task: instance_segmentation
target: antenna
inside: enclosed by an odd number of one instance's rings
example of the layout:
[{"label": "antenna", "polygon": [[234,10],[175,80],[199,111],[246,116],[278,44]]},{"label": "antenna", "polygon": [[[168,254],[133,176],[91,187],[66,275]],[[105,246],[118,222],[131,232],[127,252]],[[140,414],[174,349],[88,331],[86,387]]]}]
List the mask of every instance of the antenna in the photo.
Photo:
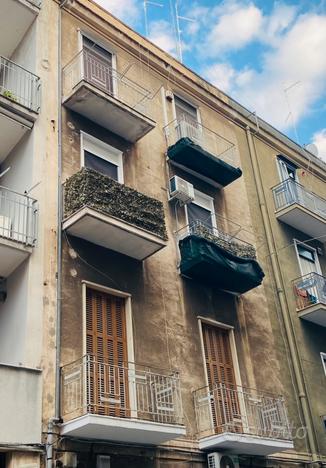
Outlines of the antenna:
[{"label": "antenna", "polygon": [[160,3],[149,1],[151,0],[144,0],[143,4],[145,21],[145,34],[148,39],[149,35],[148,20],[147,9],[147,5],[150,5],[159,7],[163,7],[164,5]]},{"label": "antenna", "polygon": [[286,119],[286,123],[289,119],[291,119],[293,130],[298,144],[299,143],[300,145],[297,129],[295,123],[294,117],[290,103],[289,97],[288,96],[288,92],[296,86],[302,83],[300,82],[302,81],[298,81],[283,89],[285,95],[285,99],[288,107],[289,113]]},{"label": "antenna", "polygon": [[0,174],[0,178],[2,178],[6,173],[10,171],[11,167],[10,166],[1,173]]},{"label": "antenna", "polygon": [[177,54],[180,62],[182,63],[183,59],[182,48],[182,41],[181,37],[182,31],[180,28],[180,20],[191,22],[195,23],[196,21],[193,19],[179,15],[178,6],[178,0],[176,0],[175,5],[176,28],[177,44]]}]

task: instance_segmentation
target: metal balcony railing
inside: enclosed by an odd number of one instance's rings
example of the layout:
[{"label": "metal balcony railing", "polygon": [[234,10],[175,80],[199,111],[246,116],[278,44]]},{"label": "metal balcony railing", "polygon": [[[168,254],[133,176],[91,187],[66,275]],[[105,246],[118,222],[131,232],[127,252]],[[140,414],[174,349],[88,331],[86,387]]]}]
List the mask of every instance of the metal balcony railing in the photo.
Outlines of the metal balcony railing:
[{"label": "metal balcony railing", "polygon": [[282,396],[271,395],[260,391],[237,386],[227,385],[223,383],[216,383],[212,389],[204,387],[194,392],[194,397],[198,431],[199,437],[201,438],[216,434],[220,434],[226,432],[256,436],[275,439],[291,440],[291,433],[284,400]]},{"label": "metal balcony railing", "polygon": [[26,0],[34,6],[38,6],[36,7],[40,8],[42,4],[42,0]]},{"label": "metal balcony railing", "polygon": [[217,214],[212,214],[207,219],[194,221],[178,230],[176,233],[177,239],[180,240],[190,235],[196,235],[216,244],[231,253],[240,257],[256,259],[256,248],[250,243],[240,238],[242,230],[242,237],[252,236],[252,233],[242,228],[242,226]]},{"label": "metal balcony railing", "polygon": [[144,88],[110,66],[103,60],[90,53],[88,49],[84,47],[63,69],[63,96],[66,97],[71,94],[76,86],[83,81],[88,83],[99,89],[124,104],[150,118],[150,108],[152,95],[150,91]]},{"label": "metal balcony railing", "polygon": [[297,204],[307,209],[320,216],[326,220],[326,200],[313,193],[297,182],[290,178],[272,188],[276,212],[280,209],[285,208],[293,204]]},{"label": "metal balcony railing", "polygon": [[40,106],[40,93],[41,83],[40,78],[12,61],[0,56],[0,94],[15,103],[20,104],[32,111],[39,112]]},{"label": "metal balcony railing", "polygon": [[293,281],[294,295],[295,295],[296,305],[297,310],[299,311],[311,306],[318,304],[326,304],[326,278],[319,274],[313,272],[309,274],[303,276]]},{"label": "metal balcony railing", "polygon": [[135,418],[159,423],[174,424],[183,424],[180,385],[179,373],[172,373],[154,370],[147,367],[133,363],[129,363],[125,365],[114,365],[107,362],[102,362],[92,355],[87,355],[77,361],[62,368],[62,414],[65,419],[69,420],[81,415],[89,413],[99,415],[127,418]]},{"label": "metal balcony railing", "polygon": [[164,127],[164,131],[168,147],[173,145],[182,138],[188,138],[214,156],[233,166],[237,166],[236,147],[233,143],[215,132],[204,126],[194,119],[186,115],[182,115],[182,116],[174,120]]},{"label": "metal balcony railing", "polygon": [[29,246],[34,246],[37,239],[37,220],[38,212],[36,200],[28,196],[16,192],[0,186],[0,243],[2,238],[11,240],[22,243]]}]

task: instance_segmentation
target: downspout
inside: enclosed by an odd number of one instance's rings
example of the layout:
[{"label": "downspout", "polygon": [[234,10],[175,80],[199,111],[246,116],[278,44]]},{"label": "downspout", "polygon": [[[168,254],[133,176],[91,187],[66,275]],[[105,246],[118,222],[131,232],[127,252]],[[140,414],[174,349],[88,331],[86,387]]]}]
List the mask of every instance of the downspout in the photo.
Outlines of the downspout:
[{"label": "downspout", "polygon": [[307,429],[307,437],[313,463],[320,461],[317,454],[318,450],[315,441],[313,424],[306,392],[304,378],[295,337],[295,332],[291,321],[290,312],[287,303],[277,253],[267,209],[265,199],[262,182],[259,169],[258,160],[254,145],[253,139],[251,134],[250,127],[246,127],[246,132],[253,171],[263,223],[267,241],[268,249],[271,260],[272,268],[275,280],[278,297],[284,322],[285,330],[293,367],[298,393],[305,425]]}]

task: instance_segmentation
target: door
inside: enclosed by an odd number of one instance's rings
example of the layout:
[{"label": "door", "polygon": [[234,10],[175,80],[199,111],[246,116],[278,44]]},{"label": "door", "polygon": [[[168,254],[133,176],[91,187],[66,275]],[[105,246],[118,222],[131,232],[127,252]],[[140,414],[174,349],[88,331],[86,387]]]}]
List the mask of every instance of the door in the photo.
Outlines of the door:
[{"label": "door", "polygon": [[289,205],[299,201],[300,197],[300,186],[297,182],[297,167],[289,161],[282,157],[278,157],[277,159],[280,178],[283,183],[280,186],[276,191],[276,193],[278,200],[278,204],[277,208]]},{"label": "door", "polygon": [[214,235],[218,235],[218,231],[216,229],[216,219],[214,209],[214,203],[213,198],[196,190],[194,190],[195,197],[194,201],[186,205],[187,220],[187,224],[191,233],[195,233],[202,228],[206,229]]},{"label": "door", "polygon": [[176,123],[177,139],[188,137],[195,143],[200,144],[201,142],[201,129],[198,121],[197,108],[186,102],[174,95],[174,99],[176,118]]},{"label": "door", "polygon": [[321,270],[317,253],[315,249],[310,248],[304,244],[296,242],[296,247],[300,269],[302,278],[299,283],[296,284],[295,291],[298,307],[301,309],[321,301],[326,301],[326,295],[324,291],[325,288],[323,279],[321,275]]},{"label": "door", "polygon": [[127,339],[125,302],[124,298],[108,294],[91,288],[86,288],[86,350],[88,357],[86,364],[87,368],[87,395],[88,411],[97,414],[124,417],[130,416]]},{"label": "door", "polygon": [[83,37],[84,65],[84,70],[85,80],[90,83],[106,92],[113,94],[113,89],[112,54],[101,47],[86,37]]},{"label": "door", "polygon": [[218,433],[228,430],[235,432],[242,432],[242,421],[239,401],[231,349],[229,330],[202,323],[204,349],[209,389],[213,396],[211,403],[212,417],[215,431]]}]

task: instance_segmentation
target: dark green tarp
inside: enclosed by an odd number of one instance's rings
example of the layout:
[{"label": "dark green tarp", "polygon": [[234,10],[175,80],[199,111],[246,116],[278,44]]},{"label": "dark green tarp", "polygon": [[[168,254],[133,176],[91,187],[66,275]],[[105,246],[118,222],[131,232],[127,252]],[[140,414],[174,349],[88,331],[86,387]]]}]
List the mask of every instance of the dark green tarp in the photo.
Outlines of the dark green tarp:
[{"label": "dark green tarp", "polygon": [[201,146],[197,145],[189,138],[181,138],[177,143],[169,147],[167,153],[170,160],[191,170],[211,180],[220,186],[224,187],[240,177],[242,174],[241,168],[236,168],[211,154],[203,149]]},{"label": "dark green tarp", "polygon": [[181,257],[181,262],[180,267],[181,273],[204,284],[207,284],[221,290],[228,291],[237,294],[241,294],[250,290],[260,285],[264,277],[264,273],[256,260],[236,256],[225,250],[214,243],[195,235],[191,235],[179,241]]}]

